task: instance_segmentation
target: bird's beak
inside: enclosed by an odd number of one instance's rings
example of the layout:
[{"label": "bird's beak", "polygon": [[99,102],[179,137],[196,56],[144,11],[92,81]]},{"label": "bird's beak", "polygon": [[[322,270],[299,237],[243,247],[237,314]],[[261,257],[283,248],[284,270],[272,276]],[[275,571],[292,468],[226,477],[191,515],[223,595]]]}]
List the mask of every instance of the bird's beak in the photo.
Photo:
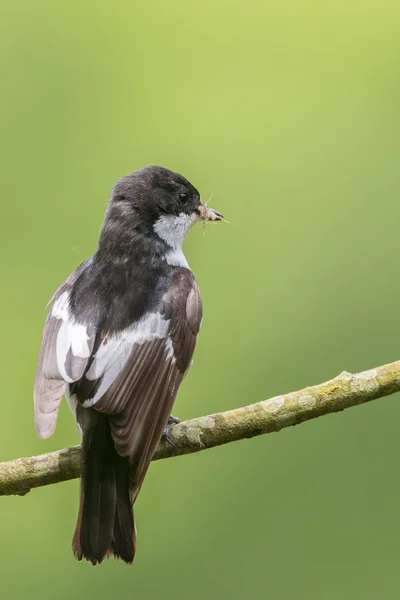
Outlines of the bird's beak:
[{"label": "bird's beak", "polygon": [[200,204],[197,209],[197,211],[202,220],[209,221],[214,221],[223,220],[224,218],[222,214],[217,211],[213,209],[209,208],[202,204]]}]

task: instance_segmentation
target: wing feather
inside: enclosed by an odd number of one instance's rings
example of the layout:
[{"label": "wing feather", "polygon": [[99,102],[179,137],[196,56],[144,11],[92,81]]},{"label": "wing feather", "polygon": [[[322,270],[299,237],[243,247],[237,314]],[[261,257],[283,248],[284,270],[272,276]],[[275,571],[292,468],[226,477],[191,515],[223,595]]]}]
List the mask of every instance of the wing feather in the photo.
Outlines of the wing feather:
[{"label": "wing feather", "polygon": [[39,437],[46,438],[51,436],[55,429],[59,405],[66,388],[66,382],[61,378],[57,364],[55,349],[60,328],[61,322],[54,318],[49,316],[46,321],[44,329],[43,340],[40,353],[34,389],[34,398],[35,424]]},{"label": "wing feather", "polygon": [[202,315],[200,294],[192,273],[187,269],[176,269],[172,282],[156,313],[148,313],[143,319],[124,331],[103,340],[97,351],[89,368],[80,381],[70,385],[70,392],[78,398],[78,422],[80,410],[90,407],[108,415],[115,447],[120,456],[129,456],[132,473],[133,497],[137,495],[155,449],[167,424],[179,386],[191,363]]},{"label": "wing feather", "polygon": [[117,451],[120,455],[129,457],[132,472],[133,498],[137,495],[156,447],[168,422],[179,386],[191,363],[196,341],[202,318],[202,306],[199,290],[192,273],[187,268],[176,268],[170,285],[159,307],[146,315],[126,329],[112,334],[96,331],[96,323],[77,324],[72,317],[69,306],[70,280],[64,284],[55,298],[54,306],[46,322],[35,387],[35,404],[36,426],[40,437],[47,437],[54,432],[61,396],[65,393],[69,396],[76,412],[78,425],[83,423],[84,413],[87,409],[93,409],[108,415],[113,440]]},{"label": "wing feather", "polygon": [[95,335],[95,329],[92,325],[86,326],[75,323],[69,308],[69,295],[73,281],[82,269],[82,264],[74,274],[63,283],[53,297],[54,303],[45,323],[34,388],[34,398],[35,424],[38,435],[43,438],[50,437],[54,432],[56,425],[59,407],[62,396],[67,390],[67,384],[77,380],[81,378],[85,370],[94,345]]}]

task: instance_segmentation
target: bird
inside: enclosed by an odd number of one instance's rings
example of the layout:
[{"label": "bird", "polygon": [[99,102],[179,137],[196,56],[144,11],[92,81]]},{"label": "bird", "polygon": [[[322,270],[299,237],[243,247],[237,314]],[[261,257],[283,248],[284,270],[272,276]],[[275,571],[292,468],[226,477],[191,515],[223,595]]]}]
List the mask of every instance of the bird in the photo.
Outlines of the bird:
[{"label": "bird", "polygon": [[80,502],[76,527],[72,542],[73,553],[78,560],[85,560],[95,565],[112,556],[132,565],[136,551],[136,529],[134,521],[134,505],[157,445],[175,418],[170,414],[180,385],[190,366],[202,320],[202,302],[198,285],[182,250],[183,240],[195,222],[224,220],[222,214],[204,204],[197,189],[182,175],[160,166],[147,166],[122,178],[114,186],[107,208],[96,251],[65,280],[52,297],[44,328],[34,387],[35,427],[40,438],[48,438],[54,433],[62,395],[67,399],[82,437]]}]

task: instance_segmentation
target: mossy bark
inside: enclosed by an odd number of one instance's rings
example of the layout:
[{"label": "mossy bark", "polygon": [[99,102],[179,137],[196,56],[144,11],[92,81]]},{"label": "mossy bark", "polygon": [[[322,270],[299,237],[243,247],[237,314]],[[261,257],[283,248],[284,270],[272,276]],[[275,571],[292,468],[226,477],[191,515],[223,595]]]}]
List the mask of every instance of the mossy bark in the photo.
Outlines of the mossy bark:
[{"label": "mossy bark", "polygon": [[[357,374],[344,372],[330,381],[233,410],[197,418],[171,426],[170,437],[172,445],[162,439],[154,456],[154,460],[187,454],[235,441],[277,431],[323,415],[343,410],[400,391],[400,361]],[[24,495],[33,488],[68,480],[80,476],[80,447],[76,446],[42,455],[18,459],[0,464],[0,495]]]}]

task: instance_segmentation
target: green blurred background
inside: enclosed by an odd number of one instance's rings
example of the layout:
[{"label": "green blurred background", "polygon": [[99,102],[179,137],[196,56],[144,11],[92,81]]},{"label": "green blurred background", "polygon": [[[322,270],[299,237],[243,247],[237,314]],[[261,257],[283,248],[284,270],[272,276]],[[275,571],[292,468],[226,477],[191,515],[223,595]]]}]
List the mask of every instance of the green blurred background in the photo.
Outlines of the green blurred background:
[{"label": "green blurred background", "polygon": [[[355,372],[400,359],[399,187],[400,117],[400,4],[396,1],[229,1],[67,2],[1,0],[0,29],[1,216],[0,225],[2,415],[0,429],[0,461],[40,453],[78,443],[78,436],[68,408],[63,404],[56,434],[44,442],[35,437],[32,413],[32,386],[47,301],[60,282],[95,249],[110,188],[120,176],[148,164],[161,164],[185,174],[232,224],[193,229],[185,250],[202,289],[205,317],[193,367],[181,390],[174,413],[185,418],[233,408],[324,381],[344,370]],[[70,547],[78,504],[78,482],[69,482],[0,500],[0,574],[2,598],[131,598],[140,599],[260,598],[308,600],[400,598],[400,481],[399,396],[395,396],[267,436],[152,465],[137,505],[139,551],[132,569],[112,560],[96,568],[73,560]]]}]

